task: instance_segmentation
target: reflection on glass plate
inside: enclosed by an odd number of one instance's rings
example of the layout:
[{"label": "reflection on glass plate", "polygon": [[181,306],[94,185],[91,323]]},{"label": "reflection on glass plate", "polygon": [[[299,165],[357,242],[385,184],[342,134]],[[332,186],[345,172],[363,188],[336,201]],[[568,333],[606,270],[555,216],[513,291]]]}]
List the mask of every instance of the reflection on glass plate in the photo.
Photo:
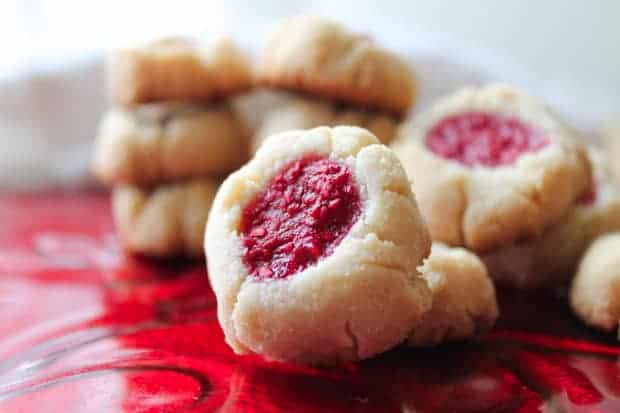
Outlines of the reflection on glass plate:
[{"label": "reflection on glass plate", "polygon": [[620,348],[612,339],[585,329],[570,314],[562,290],[525,294],[507,291],[501,292],[502,318],[494,331],[477,342],[424,350],[397,349],[372,360],[330,369],[320,369],[267,362],[255,356],[236,357],[225,344],[216,317],[215,302],[202,262],[154,262],[122,255],[114,238],[107,193],[53,193],[0,197],[0,363],[0,412],[208,412],[212,411],[275,412],[496,412],[581,411],[615,412],[620,410]]}]

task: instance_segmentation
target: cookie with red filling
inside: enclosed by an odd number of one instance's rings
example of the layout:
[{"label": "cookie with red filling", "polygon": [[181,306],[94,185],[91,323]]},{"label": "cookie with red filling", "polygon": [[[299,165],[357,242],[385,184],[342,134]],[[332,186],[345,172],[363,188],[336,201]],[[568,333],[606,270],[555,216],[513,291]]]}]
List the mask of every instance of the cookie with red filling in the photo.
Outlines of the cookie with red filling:
[{"label": "cookie with red filling", "polygon": [[489,331],[493,326],[498,317],[499,313],[494,285],[483,262],[474,254],[464,248],[453,248],[434,241],[431,253],[419,269],[427,281],[433,297],[431,310],[426,313],[420,323],[407,339],[407,344],[414,346],[430,346],[448,342],[466,340]]},{"label": "cookie with red filling", "polygon": [[487,265],[492,276],[500,284],[518,288],[533,288],[551,285],[568,280],[574,273],[580,259],[592,241],[606,233],[620,230],[620,191],[613,183],[610,166],[604,153],[598,149],[592,147],[587,150],[592,165],[593,179],[591,190],[578,200],[574,207],[556,224],[551,227],[538,239],[514,244],[483,255],[483,259]]},{"label": "cookie with red filling", "polygon": [[251,161],[224,181],[213,204],[205,236],[207,260],[210,280],[218,301],[218,317],[229,345],[239,354],[256,353],[272,359],[301,363],[326,364],[367,358],[402,343],[431,305],[431,293],[417,269],[430,250],[430,238],[418,209],[405,173],[394,153],[364,129],[349,127],[321,128],[286,132],[268,138]]},{"label": "cookie with red filling", "polygon": [[394,147],[412,181],[422,213],[429,227],[433,239],[455,246],[465,246],[478,252],[491,250],[511,244],[518,240],[537,237],[569,211],[573,204],[589,190],[590,182],[589,163],[583,149],[573,138],[573,133],[542,104],[523,92],[507,86],[493,85],[480,88],[466,88],[441,100],[428,112],[403,129]]},{"label": "cookie with red filling", "polygon": [[577,274],[572,283],[570,293],[570,303],[575,313],[589,326],[608,332],[617,331],[620,321],[620,233],[613,233],[597,239],[589,248],[579,265]]}]

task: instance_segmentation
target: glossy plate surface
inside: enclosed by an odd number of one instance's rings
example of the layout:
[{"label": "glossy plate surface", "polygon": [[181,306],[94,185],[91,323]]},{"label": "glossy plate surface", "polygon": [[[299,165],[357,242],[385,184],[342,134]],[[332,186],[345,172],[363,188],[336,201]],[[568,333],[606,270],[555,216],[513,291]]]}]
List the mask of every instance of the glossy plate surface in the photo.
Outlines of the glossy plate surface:
[{"label": "glossy plate surface", "polygon": [[106,193],[51,192],[25,195],[0,194],[0,412],[230,412],[536,412],[541,411],[620,412],[620,346],[611,338],[586,329],[571,315],[561,290],[533,294],[501,293],[502,317],[494,332],[477,342],[427,350],[397,349],[370,361],[325,370],[266,362],[258,357],[238,357],[226,345],[216,319],[215,300],[202,263],[176,262],[155,262],[123,255],[118,248]]}]

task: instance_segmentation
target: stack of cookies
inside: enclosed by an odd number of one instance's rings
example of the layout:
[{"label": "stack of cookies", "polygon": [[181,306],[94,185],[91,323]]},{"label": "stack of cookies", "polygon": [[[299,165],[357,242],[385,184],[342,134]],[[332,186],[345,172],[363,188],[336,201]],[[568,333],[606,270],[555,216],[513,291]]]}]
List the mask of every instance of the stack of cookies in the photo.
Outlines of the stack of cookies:
[{"label": "stack of cookies", "polygon": [[[101,122],[92,169],[104,184],[114,185],[113,210],[118,232],[126,251],[157,257],[207,255],[210,281],[218,300],[218,315],[228,342],[237,353],[258,353],[275,360],[325,364],[368,358],[404,342],[415,347],[467,339],[491,328],[499,314],[494,289],[483,262],[471,252],[431,242],[405,173],[394,152],[382,144],[394,137],[398,122],[413,105],[415,92],[412,73],[406,61],[331,21],[304,16],[284,21],[268,40],[254,76],[245,58],[228,40],[220,41],[211,50],[185,39],[167,39],[136,49],[118,51],[109,59],[109,93],[114,104]],[[265,88],[253,98],[262,106],[246,105],[239,95],[256,80]],[[339,124],[363,126],[372,132],[351,126],[308,128]],[[255,132],[253,140],[247,139],[249,127]],[[242,166],[262,144],[254,159]]]},{"label": "stack of cookies", "polygon": [[398,122],[414,103],[415,95],[415,85],[412,71],[405,59],[376,45],[367,37],[352,33],[336,22],[318,17],[302,16],[284,20],[269,35],[257,63],[257,83],[268,90],[279,92],[280,97],[257,123],[251,146],[252,151],[256,151],[266,137],[279,132],[296,129],[306,129],[324,125],[350,125],[363,127],[371,131],[385,144],[395,136]]},{"label": "stack of cookies", "polygon": [[113,105],[101,120],[92,168],[94,173],[102,183],[113,186],[113,213],[123,246],[129,252],[158,257],[203,255],[203,235],[209,209],[222,178],[245,162],[248,157],[248,133],[226,100],[251,87],[252,75],[248,60],[230,40],[222,39],[208,47],[195,40],[172,38],[158,41],[136,48],[117,51],[110,56],[107,69],[108,92]]}]

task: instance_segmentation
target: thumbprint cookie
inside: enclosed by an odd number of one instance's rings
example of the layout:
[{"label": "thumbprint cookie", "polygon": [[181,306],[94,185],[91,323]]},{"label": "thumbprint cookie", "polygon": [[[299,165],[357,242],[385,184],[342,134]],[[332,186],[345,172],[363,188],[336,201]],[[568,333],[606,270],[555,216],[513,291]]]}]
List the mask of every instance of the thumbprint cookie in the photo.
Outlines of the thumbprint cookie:
[{"label": "thumbprint cookie", "polygon": [[347,103],[354,105],[388,111],[398,115],[404,115],[413,104],[415,96],[415,85],[412,70],[405,59],[375,44],[369,37],[350,32],[338,23],[324,18],[308,16],[299,16],[284,20],[270,33],[257,63],[257,82],[261,85],[314,95]]},{"label": "thumbprint cookie", "polygon": [[187,103],[158,103],[122,108],[111,108],[102,119],[95,145],[95,153],[92,165],[93,172],[103,183],[116,184],[149,185],[158,183],[203,176],[224,174],[240,167],[247,159],[247,133],[231,109],[221,105],[202,105]]},{"label": "thumbprint cookie", "polygon": [[610,166],[604,153],[597,148],[591,147],[587,150],[592,167],[592,183],[591,190],[578,199],[576,204],[561,220],[546,231],[540,238],[511,245],[483,255],[483,259],[487,265],[492,276],[497,283],[511,287],[528,289],[552,285],[567,281],[572,277],[580,259],[593,240],[606,233],[620,230],[620,191],[613,183]]},{"label": "thumbprint cookie", "polygon": [[474,254],[465,249],[449,247],[434,241],[430,255],[419,269],[427,281],[433,296],[431,310],[426,313],[419,324],[408,338],[407,344],[414,346],[430,346],[448,342],[466,340],[489,331],[493,326],[498,317],[499,313],[494,285],[483,262]]},{"label": "thumbprint cookie", "polygon": [[610,162],[616,183],[620,185],[620,122],[610,126],[606,131],[604,137],[604,142],[607,147],[611,162]]},{"label": "thumbprint cookie", "polygon": [[574,139],[574,133],[541,103],[523,92],[508,86],[491,85],[479,88],[467,88],[441,100],[428,112],[415,119],[412,124],[404,128],[394,147],[412,181],[421,211],[428,225],[433,239],[454,246],[464,246],[477,252],[493,250],[522,239],[538,237],[570,210],[575,202],[590,190],[590,172],[588,159],[583,148]]},{"label": "thumbprint cookie", "polygon": [[134,254],[164,258],[175,256],[200,257],[204,255],[203,243],[204,231],[209,211],[219,185],[219,181],[210,179],[195,179],[178,183],[163,185],[148,189],[131,186],[119,186],[114,189],[112,195],[112,204],[115,223],[124,249]]},{"label": "thumbprint cookie", "polygon": [[571,286],[570,295],[570,303],[577,316],[590,326],[608,332],[617,330],[620,320],[620,233],[612,233],[604,236],[596,240],[590,247],[583,258]]},{"label": "thumbprint cookie", "polygon": [[224,181],[218,192],[211,210],[205,236],[205,244],[209,277],[218,302],[218,317],[228,344],[239,354],[255,353],[271,359],[300,363],[329,364],[371,357],[403,342],[431,305],[431,292],[417,268],[429,254],[431,245],[430,237],[418,209],[405,173],[395,154],[364,129],[353,127],[321,127],[316,129],[288,131],[268,138],[251,161]]},{"label": "thumbprint cookie", "polygon": [[164,38],[142,46],[117,50],[110,55],[106,69],[106,78],[108,93],[112,101],[119,105],[127,105],[166,100],[210,100],[226,97],[243,90],[249,89],[253,82],[251,68],[248,60],[237,46],[229,39],[219,39],[207,46],[198,40],[186,38]]},{"label": "thumbprint cookie", "polygon": [[389,143],[396,133],[397,125],[396,118],[387,113],[383,113],[359,109],[349,106],[339,105],[329,101],[302,97],[296,97],[290,96],[287,103],[266,113],[260,128],[258,128],[251,141],[251,149],[254,153],[264,140],[271,135],[285,131],[296,129],[308,129],[320,126],[355,126],[364,128],[371,132],[383,143]]}]

